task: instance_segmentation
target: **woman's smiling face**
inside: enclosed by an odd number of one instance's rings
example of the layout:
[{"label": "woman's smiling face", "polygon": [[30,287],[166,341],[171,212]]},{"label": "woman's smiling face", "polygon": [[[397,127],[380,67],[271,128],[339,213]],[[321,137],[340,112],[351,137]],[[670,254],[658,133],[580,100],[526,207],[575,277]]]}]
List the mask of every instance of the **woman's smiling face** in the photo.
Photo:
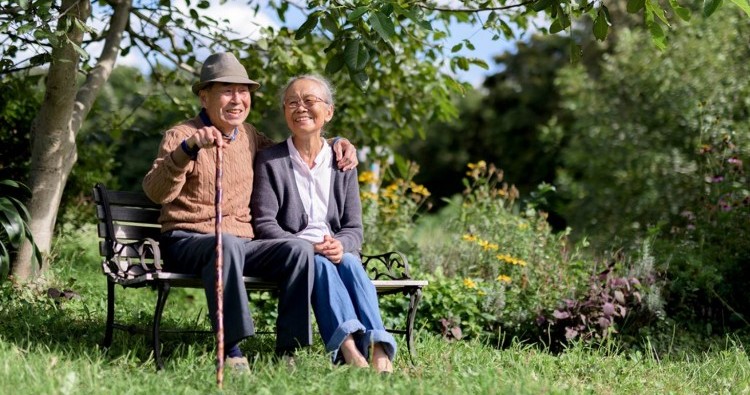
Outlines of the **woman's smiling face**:
[{"label": "woman's smiling face", "polygon": [[292,83],[286,91],[284,97],[284,111],[287,124],[289,128],[295,136],[299,136],[320,135],[325,124],[331,120],[334,112],[333,105],[327,102],[325,88],[315,81],[308,79],[301,79]]}]

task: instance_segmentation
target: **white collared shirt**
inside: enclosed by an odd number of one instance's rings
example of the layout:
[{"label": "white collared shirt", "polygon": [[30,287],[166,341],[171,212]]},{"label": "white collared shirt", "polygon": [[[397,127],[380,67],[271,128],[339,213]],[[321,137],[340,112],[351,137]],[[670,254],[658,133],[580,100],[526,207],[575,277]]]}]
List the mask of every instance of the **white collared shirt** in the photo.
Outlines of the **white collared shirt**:
[{"label": "white collared shirt", "polygon": [[332,153],[324,139],[322,139],[323,148],[316,157],[312,168],[309,168],[294,145],[290,136],[287,141],[292,163],[295,180],[305,212],[308,217],[308,223],[306,228],[296,234],[296,236],[314,243],[322,242],[324,235],[333,235],[326,220],[331,186],[331,173]]}]

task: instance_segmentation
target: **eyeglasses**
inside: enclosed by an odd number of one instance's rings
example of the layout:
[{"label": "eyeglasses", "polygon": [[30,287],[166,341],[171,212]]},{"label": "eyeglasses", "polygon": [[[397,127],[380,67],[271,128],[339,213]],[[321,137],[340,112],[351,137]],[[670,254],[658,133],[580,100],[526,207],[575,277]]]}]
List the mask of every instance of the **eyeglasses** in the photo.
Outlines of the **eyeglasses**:
[{"label": "eyeglasses", "polygon": [[284,102],[285,107],[292,109],[296,109],[303,105],[306,108],[310,108],[316,104],[316,103],[321,102],[328,103],[327,101],[316,96],[312,95],[308,95],[301,99],[297,98],[289,99],[285,99]]}]

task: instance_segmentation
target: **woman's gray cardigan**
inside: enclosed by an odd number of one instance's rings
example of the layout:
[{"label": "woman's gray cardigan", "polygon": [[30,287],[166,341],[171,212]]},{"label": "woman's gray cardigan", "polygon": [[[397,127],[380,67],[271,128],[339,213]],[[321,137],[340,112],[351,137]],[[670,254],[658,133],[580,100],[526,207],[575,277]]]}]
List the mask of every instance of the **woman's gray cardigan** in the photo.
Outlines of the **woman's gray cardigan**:
[{"label": "woman's gray cardigan", "polygon": [[[255,159],[253,191],[251,197],[251,213],[255,237],[263,239],[292,238],[307,226],[308,220],[296,184],[289,150],[286,141],[258,152]],[[356,169],[344,172],[337,169],[335,159],[331,164],[331,189],[326,219],[333,233],[333,237],[342,243],[344,251],[359,255],[363,240],[362,213],[357,173]]]}]

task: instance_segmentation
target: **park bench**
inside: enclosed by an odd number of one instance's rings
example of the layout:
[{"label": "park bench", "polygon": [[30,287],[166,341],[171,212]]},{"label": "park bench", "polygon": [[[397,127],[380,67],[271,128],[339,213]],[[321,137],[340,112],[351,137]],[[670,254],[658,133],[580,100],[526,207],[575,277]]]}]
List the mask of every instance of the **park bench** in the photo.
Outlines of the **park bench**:
[{"label": "park bench", "polygon": [[[107,282],[107,313],[105,331],[102,346],[108,347],[112,344],[114,328],[135,333],[134,325],[126,325],[115,320],[115,289],[117,284],[125,288],[151,288],[157,291],[151,332],[154,357],[158,370],[163,368],[160,344],[161,334],[167,332],[211,332],[176,329],[165,330],[161,326],[161,319],[171,287],[203,288],[200,276],[173,273],[162,270],[158,241],[160,233],[159,217],[160,205],[154,203],[141,192],[108,190],[103,184],[97,184],[93,191],[98,221],[99,251],[102,258],[102,266]],[[410,278],[407,258],[401,252],[389,252],[379,255],[363,255],[362,261],[379,295],[402,294],[409,298],[405,329],[388,329],[389,332],[405,335],[410,357],[414,358],[414,322],[423,287],[427,285],[427,281],[414,280]],[[278,284],[256,277],[244,277],[247,292],[276,291]]]}]

